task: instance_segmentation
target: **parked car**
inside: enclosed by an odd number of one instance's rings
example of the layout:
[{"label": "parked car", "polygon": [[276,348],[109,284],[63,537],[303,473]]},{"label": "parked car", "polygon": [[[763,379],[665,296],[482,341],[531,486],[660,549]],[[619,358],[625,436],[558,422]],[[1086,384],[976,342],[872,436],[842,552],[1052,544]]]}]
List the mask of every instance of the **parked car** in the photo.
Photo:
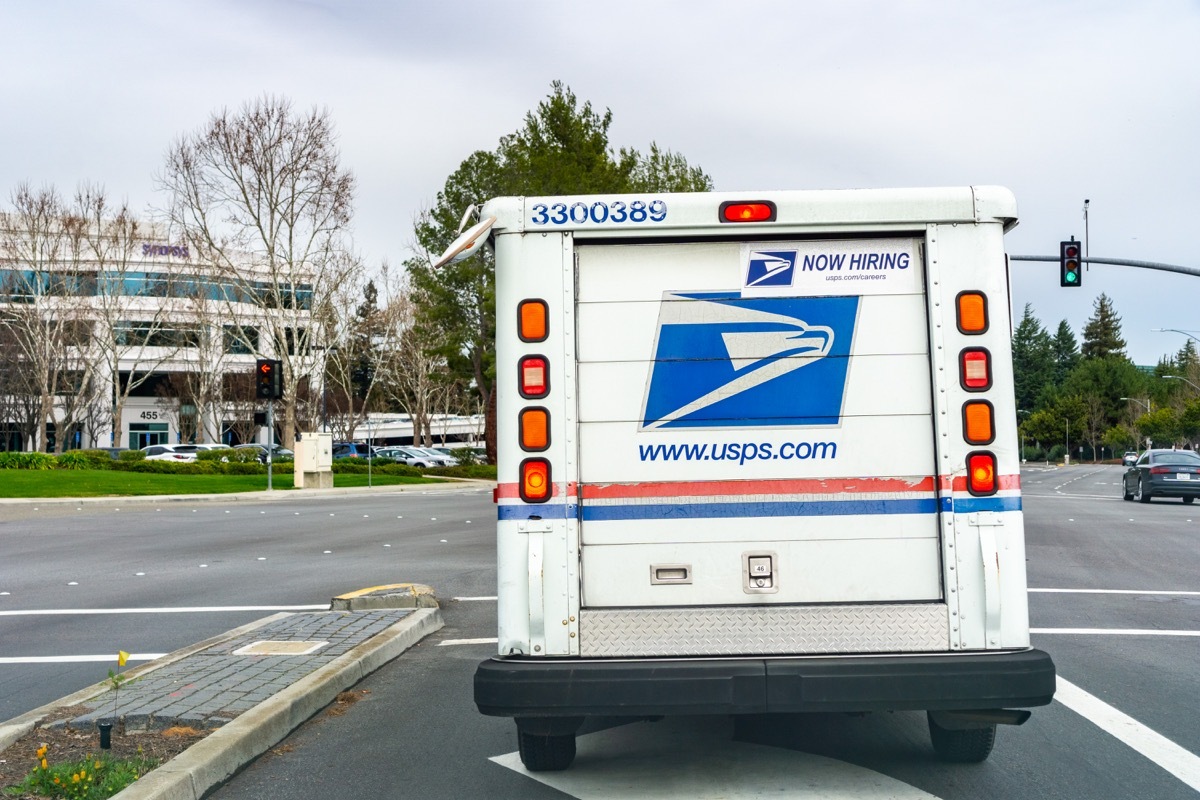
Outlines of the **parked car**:
[{"label": "parked car", "polygon": [[[235,445],[232,449],[239,450],[251,450],[256,451],[256,456],[260,463],[266,463],[267,457],[267,448],[265,445],[255,443]],[[293,451],[278,444],[272,445],[271,456],[273,461],[285,458],[285,459],[294,457]]]},{"label": "parked car", "polygon": [[333,459],[352,458],[369,458],[372,454],[371,449],[366,443],[340,442],[334,443],[331,455]]},{"label": "parked car", "polygon": [[379,457],[389,458],[408,465],[418,467],[427,467],[450,466],[458,462],[442,454],[420,448],[410,447],[393,447],[379,448],[374,454]]},{"label": "parked car", "polygon": [[1149,503],[1152,497],[1178,497],[1188,504],[1193,503],[1200,494],[1200,456],[1193,451],[1179,450],[1153,449],[1142,454],[1123,476],[1123,499],[1127,501],[1136,499],[1143,503]]},{"label": "parked car", "polygon": [[420,456],[424,456],[442,462],[432,464],[432,466],[457,466],[460,462],[447,452],[443,452],[435,448],[413,447],[406,448]]},{"label": "parked car", "polygon": [[1124,454],[1122,462],[1124,466],[1132,466],[1138,461],[1138,453],[1135,451],[1128,451]]},{"label": "parked car", "polygon": [[196,460],[197,453],[206,448],[200,445],[192,444],[161,444],[148,446],[141,449],[146,453],[145,460],[166,460],[190,462]]}]

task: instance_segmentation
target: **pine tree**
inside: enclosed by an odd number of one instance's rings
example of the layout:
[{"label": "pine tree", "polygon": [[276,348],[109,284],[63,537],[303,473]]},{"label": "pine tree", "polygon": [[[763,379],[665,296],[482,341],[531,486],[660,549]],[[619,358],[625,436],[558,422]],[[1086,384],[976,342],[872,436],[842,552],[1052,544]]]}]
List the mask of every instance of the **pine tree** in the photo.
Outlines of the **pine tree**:
[{"label": "pine tree", "polygon": [[1031,304],[1026,304],[1023,316],[1014,333],[1012,346],[1016,403],[1019,410],[1034,411],[1038,398],[1052,382],[1055,374],[1055,364],[1052,339],[1035,316]]},{"label": "pine tree", "polygon": [[1060,321],[1052,342],[1054,365],[1053,381],[1056,386],[1060,386],[1071,372],[1079,363],[1080,357],[1077,341],[1066,319]]},{"label": "pine tree", "polygon": [[1093,315],[1086,324],[1083,331],[1082,359],[1101,359],[1113,356],[1127,358],[1125,351],[1126,343],[1121,336],[1121,319],[1116,313],[1111,300],[1103,292],[1095,301]]}]

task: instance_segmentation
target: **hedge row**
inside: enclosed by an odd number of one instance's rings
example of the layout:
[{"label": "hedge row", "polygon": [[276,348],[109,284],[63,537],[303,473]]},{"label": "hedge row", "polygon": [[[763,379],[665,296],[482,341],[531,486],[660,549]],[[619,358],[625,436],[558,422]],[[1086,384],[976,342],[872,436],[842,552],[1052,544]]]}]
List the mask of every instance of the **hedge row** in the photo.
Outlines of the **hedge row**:
[{"label": "hedge row", "polygon": [[[137,450],[121,451],[115,461],[106,450],[75,450],[56,456],[38,452],[0,451],[0,469],[48,470],[53,469],[83,469],[172,474],[226,474],[241,475],[266,473],[266,466],[258,461],[255,450],[222,449],[199,452],[196,461],[146,460],[144,452]],[[370,469],[381,474],[415,477],[422,475],[422,470],[385,458],[370,459]],[[368,473],[368,462],[364,459],[340,459],[333,462],[332,469],[334,473]],[[275,470],[292,470],[293,460],[276,458],[273,463]],[[440,470],[430,470],[439,474],[447,474]]]}]

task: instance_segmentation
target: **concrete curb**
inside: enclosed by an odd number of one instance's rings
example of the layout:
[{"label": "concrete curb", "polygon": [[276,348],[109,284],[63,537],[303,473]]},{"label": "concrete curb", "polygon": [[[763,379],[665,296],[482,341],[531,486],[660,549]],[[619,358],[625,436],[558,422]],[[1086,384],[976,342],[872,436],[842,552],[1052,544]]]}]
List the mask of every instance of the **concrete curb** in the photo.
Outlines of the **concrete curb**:
[{"label": "concrete curb", "polygon": [[337,695],[402,653],[425,636],[441,628],[444,624],[438,608],[416,609],[402,620],[236,718],[114,796],[113,800],[200,800],[208,791],[232,777],[237,771],[280,741],[335,699]]},{"label": "concrete curb", "polygon": [[119,496],[60,498],[0,498],[0,505],[112,505],[117,504],[126,505],[160,503],[235,501],[275,501],[322,498],[356,495],[458,490],[496,486],[496,481],[477,479],[455,478],[439,478],[436,483],[404,484],[370,487],[352,487],[328,489],[282,489],[273,491],[180,495],[125,495]]}]

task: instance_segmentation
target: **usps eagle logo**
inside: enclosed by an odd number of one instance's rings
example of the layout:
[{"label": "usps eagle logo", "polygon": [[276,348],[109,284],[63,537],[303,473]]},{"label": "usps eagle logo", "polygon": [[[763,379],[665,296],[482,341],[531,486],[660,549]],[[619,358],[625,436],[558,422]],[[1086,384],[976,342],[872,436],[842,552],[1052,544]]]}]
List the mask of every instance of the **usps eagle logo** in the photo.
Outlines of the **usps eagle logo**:
[{"label": "usps eagle logo", "polygon": [[640,428],[644,430],[690,428],[771,427],[837,424],[840,420],[851,345],[859,302],[858,296],[824,297],[744,297],[739,294],[668,292],[663,298]]}]

